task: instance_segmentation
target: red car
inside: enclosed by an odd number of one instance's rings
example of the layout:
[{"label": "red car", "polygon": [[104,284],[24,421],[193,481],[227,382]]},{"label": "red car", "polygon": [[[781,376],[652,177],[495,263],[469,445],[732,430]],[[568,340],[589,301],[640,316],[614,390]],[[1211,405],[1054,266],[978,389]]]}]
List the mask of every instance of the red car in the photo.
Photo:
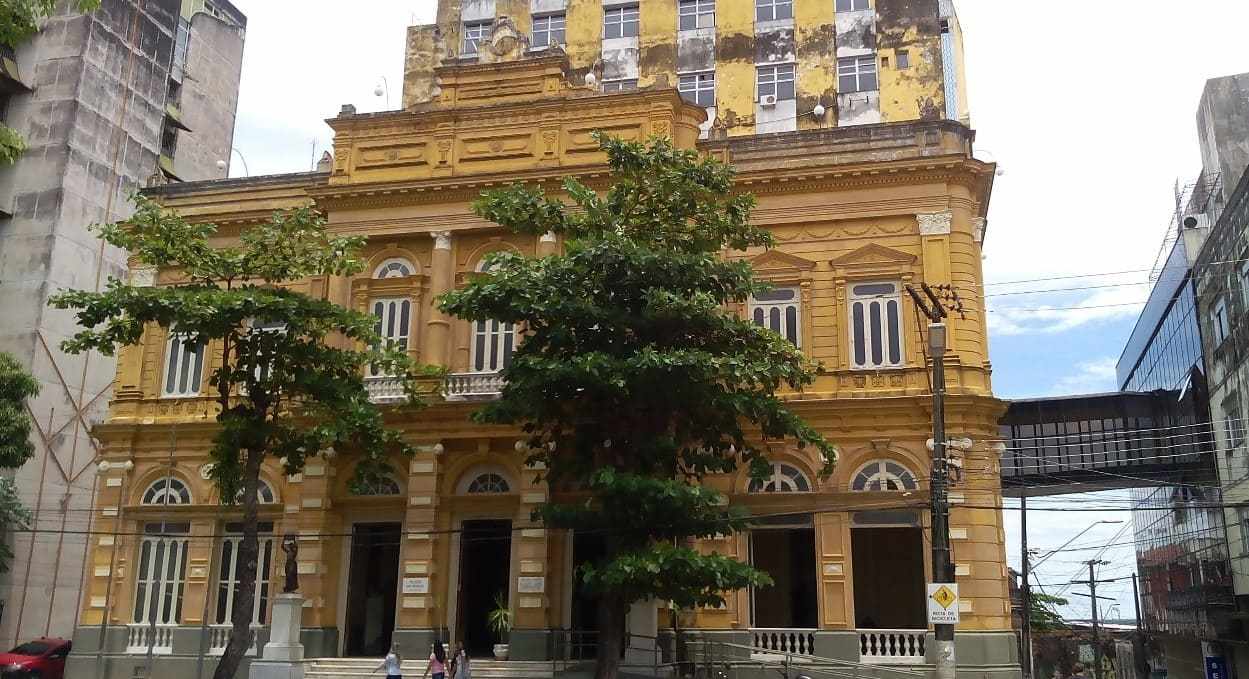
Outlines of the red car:
[{"label": "red car", "polygon": [[0,679],[63,679],[66,659],[71,649],[71,641],[57,638],[40,638],[22,644],[5,654],[0,654]]}]

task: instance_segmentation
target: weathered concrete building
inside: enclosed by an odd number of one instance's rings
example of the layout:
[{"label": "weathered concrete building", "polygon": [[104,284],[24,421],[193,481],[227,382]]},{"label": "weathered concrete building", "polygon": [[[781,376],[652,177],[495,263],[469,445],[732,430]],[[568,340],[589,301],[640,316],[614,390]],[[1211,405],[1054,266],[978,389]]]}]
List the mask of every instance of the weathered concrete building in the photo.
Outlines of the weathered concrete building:
[{"label": "weathered concrete building", "polygon": [[[753,482],[744,469],[707,479],[736,506],[785,519],[759,522],[748,532],[700,540],[700,547],[751,561],[777,580],[770,590],[732,592],[725,607],[674,612],[655,602],[638,602],[631,613],[630,663],[670,662],[652,645],[656,634],[672,640],[671,614],[703,638],[738,644],[742,672],[753,672],[783,651],[808,653],[880,677],[901,666],[930,676],[935,656],[924,604],[929,568],[930,389],[925,337],[904,285],[945,284],[965,295],[965,313],[950,319],[948,426],[952,437],[976,440],[951,493],[951,534],[960,594],[959,670],[984,679],[1011,679],[1019,674],[1006,571],[996,437],[1002,404],[992,393],[980,261],[995,167],[972,157],[974,132],[959,121],[910,119],[872,125],[815,127],[768,135],[734,134],[699,140],[707,108],[680,96],[675,78],[633,91],[607,90],[568,54],[524,47],[540,16],[521,32],[509,17],[474,32],[476,56],[443,63],[423,75],[410,63],[409,95],[422,86],[428,97],[395,111],[360,115],[349,105],[329,122],[335,133],[333,160],[323,172],[167,185],[150,193],[189,220],[215,223],[226,240],[279,209],[311,204],[324,211],[333,231],[367,236],[367,269],[358,276],[300,281],[295,288],[377,316],[387,339],[448,372],[425,411],[410,417],[396,408],[392,421],[419,450],[413,458],[393,460],[394,476],[367,488],[348,486],[357,459],[348,450],[315,460],[291,477],[271,463],[262,468],[263,541],[254,620],[258,648],[268,639],[269,601],[281,561],[272,535],[297,534],[305,650],[326,677],[356,671],[395,642],[407,658],[422,658],[432,639],[463,640],[477,658],[490,655],[494,638],[485,621],[497,604],[511,613],[509,673],[538,677],[581,655],[594,634],[596,598],[573,575],[603,552],[602,534],[547,530],[532,523],[533,508],[564,489],[549,486],[518,450],[519,429],[476,425],[469,417],[481,401],[498,397],[518,333],[509,323],[467,323],[439,312],[435,300],[479,272],[485,255],[502,250],[543,257],[564,247],[557,237],[515,235],[471,213],[470,204],[482,190],[524,180],[558,194],[566,176],[603,190],[611,179],[591,132],[601,130],[632,140],[659,134],[735,166],[739,187],[759,199],[752,220],[775,234],[777,247],[725,254],[748,261],[777,290],[733,309],[780,333],[824,367],[814,385],[785,396],[795,411],[839,445],[843,455],[832,477],[821,478],[813,452],[778,443],[771,478]],[[204,472],[216,425],[204,378],[220,354],[213,346],[188,345],[153,325],[140,344],[122,353],[109,419],[95,430],[103,449],[95,512],[101,539],[93,543],[70,671],[78,677],[205,676],[226,642],[238,575],[238,508],[222,506]],[[395,377],[370,373],[364,378],[372,398],[389,411],[400,393]],[[136,269],[145,285],[176,285],[179,272]]]},{"label": "weathered concrete building", "polygon": [[1226,204],[1237,187],[1241,175],[1249,165],[1249,72],[1235,75],[1209,79],[1206,83],[1197,113],[1197,125],[1202,156],[1203,176],[1217,178],[1219,204]]},{"label": "weathered concrete building", "polygon": [[36,458],[15,473],[24,502],[34,511],[35,539],[28,532],[13,536],[16,560],[0,583],[3,617],[0,621],[0,646],[7,648],[21,637],[71,634],[80,600],[86,543],[85,531],[90,528],[97,445],[88,429],[103,417],[115,371],[113,360],[99,355],[66,356],[57,347],[76,327],[72,315],[46,307],[47,296],[64,287],[95,289],[126,272],[125,253],[105,245],[88,230],[90,224],[124,218],[130,211],[129,192],[151,181],[221,178],[227,174],[218,161],[229,163],[246,18],[226,0],[105,0],[98,11],[88,14],[63,12],[52,17],[33,39],[9,52],[0,73],[0,116],[24,137],[29,149],[13,166],[0,168],[0,311],[6,319],[0,329],[0,349],[11,352],[30,368],[43,387],[30,406],[36,425]]},{"label": "weathered concrete building", "polygon": [[436,65],[478,60],[480,52],[492,50],[487,38],[496,24],[513,34],[507,49],[531,53],[559,49],[569,56],[574,81],[603,91],[675,86],[686,99],[707,109],[703,136],[729,136],[899,121],[949,119],[969,124],[961,31],[951,0],[629,0],[442,0],[439,5],[436,24],[409,28],[404,93],[404,107],[439,96],[433,69]]}]

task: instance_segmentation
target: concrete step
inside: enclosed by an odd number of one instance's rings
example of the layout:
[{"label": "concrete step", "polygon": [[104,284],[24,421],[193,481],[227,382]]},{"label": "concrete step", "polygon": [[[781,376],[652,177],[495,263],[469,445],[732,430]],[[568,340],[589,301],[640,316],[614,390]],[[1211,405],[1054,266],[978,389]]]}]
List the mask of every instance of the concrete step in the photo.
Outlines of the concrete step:
[{"label": "concrete step", "polygon": [[[553,675],[552,663],[544,661],[499,661],[491,659],[471,660],[473,679],[551,679]],[[309,679],[361,679],[365,677],[379,679],[384,675],[374,671],[382,659],[358,658],[321,658],[313,661],[306,671],[305,676]],[[419,660],[407,659],[402,664],[404,676],[419,677],[425,670],[427,661],[423,659]]]}]

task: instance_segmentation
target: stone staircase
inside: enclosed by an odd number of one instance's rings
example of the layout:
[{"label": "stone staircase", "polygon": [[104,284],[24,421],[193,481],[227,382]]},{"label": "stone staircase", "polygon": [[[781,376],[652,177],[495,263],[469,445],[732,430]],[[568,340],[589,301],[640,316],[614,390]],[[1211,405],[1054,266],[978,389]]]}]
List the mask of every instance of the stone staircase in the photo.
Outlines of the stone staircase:
[{"label": "stone staircase", "polygon": [[[549,661],[499,661],[492,659],[472,659],[471,664],[473,679],[553,679],[553,664]],[[363,679],[367,677],[374,679],[385,679],[382,672],[374,672],[381,660],[370,658],[320,658],[311,661],[305,672],[306,679]],[[418,679],[425,670],[427,661],[423,659],[405,659],[402,666],[404,677]]]}]

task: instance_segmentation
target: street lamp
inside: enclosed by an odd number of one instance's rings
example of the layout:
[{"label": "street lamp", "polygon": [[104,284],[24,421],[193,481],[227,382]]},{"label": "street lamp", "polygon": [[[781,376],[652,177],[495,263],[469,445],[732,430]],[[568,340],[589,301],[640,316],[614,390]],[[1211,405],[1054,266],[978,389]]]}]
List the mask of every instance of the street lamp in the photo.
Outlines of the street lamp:
[{"label": "street lamp", "polygon": [[[245,176],[250,176],[250,172],[248,168],[246,160],[242,153],[237,148],[231,147],[231,154],[237,154],[243,164]],[[216,166],[219,170],[226,171],[229,165],[225,159],[219,159],[216,163]]]},{"label": "street lamp", "polygon": [[383,76],[379,76],[380,80],[379,84],[375,86],[374,95],[378,97],[385,97],[386,107],[388,109],[390,108],[389,97],[389,91],[388,82],[384,75]]}]

